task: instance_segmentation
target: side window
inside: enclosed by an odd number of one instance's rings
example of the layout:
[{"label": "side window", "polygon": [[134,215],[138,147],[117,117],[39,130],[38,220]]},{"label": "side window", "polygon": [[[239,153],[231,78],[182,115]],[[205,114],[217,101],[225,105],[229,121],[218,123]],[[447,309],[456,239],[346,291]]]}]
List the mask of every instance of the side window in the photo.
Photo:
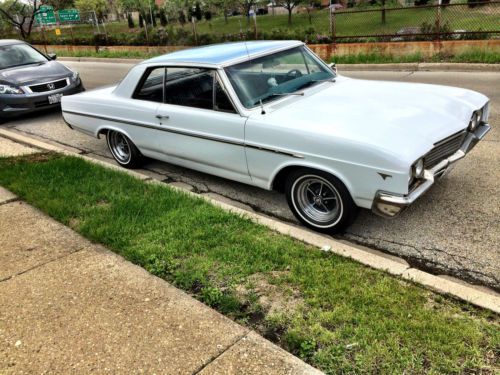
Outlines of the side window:
[{"label": "side window", "polygon": [[206,109],[214,109],[213,98],[214,75],[212,71],[207,69],[193,68],[168,67],[166,72],[165,93],[165,103],[190,107]]},{"label": "side window", "polygon": [[228,95],[223,87],[219,81],[220,80],[216,80],[215,85],[215,102],[214,109],[218,111],[234,113],[236,113],[236,110],[235,110],[231,101]]},{"label": "side window", "polygon": [[134,99],[138,99],[162,103],[163,101],[163,85],[165,70],[165,68],[161,67],[159,68],[154,68],[149,71],[146,76],[142,81],[140,85],[136,90],[133,96]]}]

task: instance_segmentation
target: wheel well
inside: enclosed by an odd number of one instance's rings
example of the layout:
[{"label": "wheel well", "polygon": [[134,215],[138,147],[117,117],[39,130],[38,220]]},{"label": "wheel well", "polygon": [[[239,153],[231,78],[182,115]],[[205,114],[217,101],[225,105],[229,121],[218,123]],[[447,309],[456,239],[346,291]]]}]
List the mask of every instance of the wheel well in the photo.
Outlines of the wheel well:
[{"label": "wheel well", "polygon": [[279,171],[276,175],[273,181],[272,185],[272,189],[279,192],[284,192],[285,190],[285,185],[287,177],[289,174],[298,169],[304,168],[305,167],[297,166],[287,166]]},{"label": "wheel well", "polygon": [[101,129],[100,129],[97,135],[99,139],[100,134],[101,135],[107,135],[107,134],[109,131],[109,129],[105,128]]},{"label": "wheel well", "polygon": [[312,171],[316,171],[325,173],[325,172],[330,174],[334,177],[338,179],[346,188],[350,192],[344,182],[335,175],[329,172],[320,169],[304,166],[295,165],[293,166],[288,166],[280,170],[276,175],[273,181],[272,186],[272,190],[274,190],[282,193],[285,192],[285,187],[287,176],[294,171],[300,169],[308,169]]}]

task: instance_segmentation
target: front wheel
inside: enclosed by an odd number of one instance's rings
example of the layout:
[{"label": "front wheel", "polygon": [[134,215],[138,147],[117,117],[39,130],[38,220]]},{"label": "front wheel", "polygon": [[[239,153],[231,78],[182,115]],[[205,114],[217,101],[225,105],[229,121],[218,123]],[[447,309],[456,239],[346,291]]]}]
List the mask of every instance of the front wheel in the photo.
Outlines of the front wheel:
[{"label": "front wheel", "polygon": [[112,155],[117,162],[122,166],[126,168],[136,168],[142,165],[144,157],[133,143],[127,136],[122,133],[115,131],[109,130],[106,136],[108,147]]},{"label": "front wheel", "polygon": [[328,233],[336,233],[341,231],[353,222],[356,216],[358,209],[353,201],[349,192],[343,183],[335,177],[325,172],[308,169],[300,169],[293,172],[288,176],[285,187],[287,201],[290,208],[299,221],[305,225],[315,230]]}]

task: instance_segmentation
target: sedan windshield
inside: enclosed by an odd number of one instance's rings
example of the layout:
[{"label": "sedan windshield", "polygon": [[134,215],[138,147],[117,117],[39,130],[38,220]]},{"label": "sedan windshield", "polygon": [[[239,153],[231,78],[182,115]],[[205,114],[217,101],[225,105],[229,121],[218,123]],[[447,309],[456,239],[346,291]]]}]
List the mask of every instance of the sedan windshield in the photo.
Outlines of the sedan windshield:
[{"label": "sedan windshield", "polygon": [[285,95],[293,94],[302,89],[316,84],[334,79],[336,74],[304,47],[301,46],[244,62],[239,64],[228,67],[225,70],[242,104],[247,108],[251,108],[263,103],[275,100]]},{"label": "sedan windshield", "polygon": [[26,44],[14,44],[12,45],[8,45],[0,46],[0,70],[3,69],[10,68],[18,66],[34,64],[47,62],[48,61],[46,57],[30,46]]}]

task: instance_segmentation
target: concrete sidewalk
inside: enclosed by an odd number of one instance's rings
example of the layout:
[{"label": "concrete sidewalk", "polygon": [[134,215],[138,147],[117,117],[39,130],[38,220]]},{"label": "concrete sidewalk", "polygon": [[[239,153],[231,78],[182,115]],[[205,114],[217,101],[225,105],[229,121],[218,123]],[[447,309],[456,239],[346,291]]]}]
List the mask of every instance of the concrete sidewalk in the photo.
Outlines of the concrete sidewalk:
[{"label": "concrete sidewalk", "polygon": [[[75,373],[220,374],[321,374],[318,371],[251,331],[235,323],[160,279],[102,247],[91,242],[0,188],[0,374],[27,374],[38,373],[71,374]],[[1,150],[14,154],[37,151],[2,140]]]}]

